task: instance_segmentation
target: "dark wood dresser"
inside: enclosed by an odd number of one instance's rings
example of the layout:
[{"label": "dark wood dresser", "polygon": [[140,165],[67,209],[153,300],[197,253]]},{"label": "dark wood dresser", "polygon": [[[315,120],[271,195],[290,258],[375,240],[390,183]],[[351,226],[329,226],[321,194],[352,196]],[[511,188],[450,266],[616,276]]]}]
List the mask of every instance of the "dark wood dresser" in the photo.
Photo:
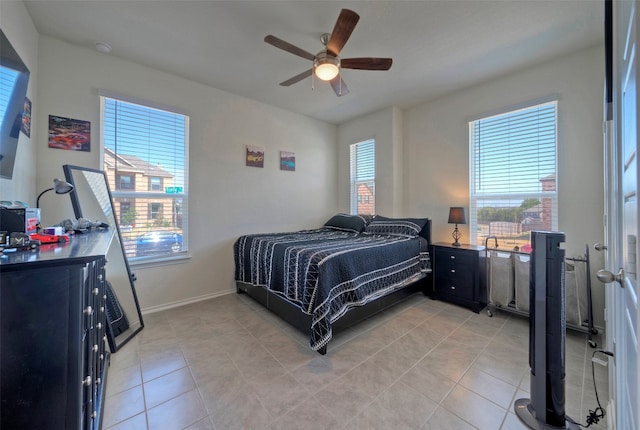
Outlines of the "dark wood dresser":
[{"label": "dark wood dresser", "polygon": [[74,236],[69,243],[46,245],[37,250],[0,254],[0,261],[0,429],[100,429],[109,353],[106,348],[105,257],[114,233],[108,230]]},{"label": "dark wood dresser", "polygon": [[469,245],[454,246],[450,243],[433,243],[433,253],[434,289],[436,298],[458,304],[469,308],[477,313],[487,305],[486,277],[486,271],[484,255],[484,247]]}]

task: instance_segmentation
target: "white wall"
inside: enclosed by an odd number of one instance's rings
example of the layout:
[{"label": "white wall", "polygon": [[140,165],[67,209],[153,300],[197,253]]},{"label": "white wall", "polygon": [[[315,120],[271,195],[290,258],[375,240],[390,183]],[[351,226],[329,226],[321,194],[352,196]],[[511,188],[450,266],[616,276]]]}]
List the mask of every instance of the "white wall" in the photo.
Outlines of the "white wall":
[{"label": "white wall", "polygon": [[[3,2],[0,17],[0,27],[29,70],[30,74],[27,96],[32,101],[32,124],[38,120],[37,82],[38,76],[38,34],[26,9],[22,2]],[[13,174],[12,179],[0,178],[0,200],[15,200],[24,201],[35,207],[36,199],[36,149],[38,141],[37,131],[32,127],[30,138],[23,133],[19,133],[19,138]]]},{"label": "white wall", "polygon": [[[63,175],[62,164],[70,164],[100,168],[100,129],[98,88],[182,109],[190,114],[189,245],[192,258],[185,263],[149,268],[133,268],[139,278],[136,286],[143,310],[227,292],[233,288],[233,261],[232,244],[239,235],[267,231],[286,231],[319,226],[336,212],[336,126],[289,112],[84,48],[79,48],[42,35],[40,46],[39,119],[35,125],[40,136],[47,136],[48,114],[91,121],[91,152],[87,153],[48,148],[46,139],[39,139],[37,159],[37,186],[44,189],[54,177]],[[41,199],[43,221],[50,224],[74,216],[68,198],[50,193]],[[265,147],[265,168],[254,168],[243,165],[246,144]],[[279,171],[279,150],[296,152],[296,172]]]},{"label": "white wall", "polygon": [[[449,206],[469,206],[469,181],[468,120],[481,114],[505,108],[554,94],[558,94],[558,158],[559,230],[565,232],[567,256],[583,254],[586,243],[592,245],[603,240],[604,191],[602,118],[603,118],[604,47],[595,47],[473,87],[408,110],[404,112],[404,175],[406,213],[425,214],[433,219],[433,236],[435,241],[450,241],[452,228],[447,223]],[[593,275],[594,320],[597,325],[604,326],[603,314],[604,302],[603,285]],[[603,266],[603,256],[591,251],[593,273]],[[468,225],[462,227],[462,243],[469,240]]]},{"label": "white wall", "polygon": [[338,169],[338,202],[339,212],[350,213],[350,145],[370,139],[375,139],[376,171],[375,209],[377,214],[392,217],[401,215],[403,203],[402,182],[402,133],[399,126],[402,122],[402,111],[395,107],[390,107],[353,120],[338,126],[338,153],[337,157]]}]

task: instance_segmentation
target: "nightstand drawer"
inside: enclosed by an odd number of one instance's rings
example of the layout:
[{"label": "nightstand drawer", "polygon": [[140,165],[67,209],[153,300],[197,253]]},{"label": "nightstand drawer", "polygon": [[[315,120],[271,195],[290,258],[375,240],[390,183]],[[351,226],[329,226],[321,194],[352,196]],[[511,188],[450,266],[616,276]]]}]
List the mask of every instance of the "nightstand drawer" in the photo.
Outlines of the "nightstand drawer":
[{"label": "nightstand drawer", "polygon": [[473,278],[470,273],[464,276],[452,277],[440,277],[436,280],[438,293],[444,295],[450,295],[469,300],[474,300],[474,285]]}]

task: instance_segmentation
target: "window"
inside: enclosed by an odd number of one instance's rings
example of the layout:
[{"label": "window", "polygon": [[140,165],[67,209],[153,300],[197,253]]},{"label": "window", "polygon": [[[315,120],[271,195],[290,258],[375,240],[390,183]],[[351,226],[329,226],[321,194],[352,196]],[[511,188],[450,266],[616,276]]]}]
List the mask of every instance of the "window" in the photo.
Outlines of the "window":
[{"label": "window", "polygon": [[470,122],[470,213],[470,243],[483,244],[488,236],[497,236],[499,244],[510,247],[517,246],[526,250],[531,230],[557,230],[557,204],[558,200],[556,178],[557,136],[557,101],[546,103],[476,120]]},{"label": "window", "polygon": [[126,175],[118,174],[115,176],[117,177],[116,186],[116,190],[134,190],[135,188],[134,181],[134,177],[130,175]]},{"label": "window", "polygon": [[163,207],[162,203],[150,203],[149,206],[149,213],[148,218],[151,220],[155,220],[156,222],[160,221],[161,223],[162,219],[162,211]]},{"label": "window", "polygon": [[[103,94],[101,98],[102,108],[102,127],[104,143],[104,169],[109,179],[115,203],[116,217],[126,228],[121,230],[126,251],[132,262],[141,261],[142,255],[145,259],[171,256],[187,252],[188,186],[188,117],[172,111],[114,98]],[[170,238],[172,244],[166,244],[158,238]]]},{"label": "window", "polygon": [[149,180],[149,190],[152,191],[163,191],[163,181],[161,177],[150,177]]},{"label": "window", "polygon": [[371,215],[375,214],[375,142],[373,139],[350,145],[350,200],[351,214],[360,214]]}]

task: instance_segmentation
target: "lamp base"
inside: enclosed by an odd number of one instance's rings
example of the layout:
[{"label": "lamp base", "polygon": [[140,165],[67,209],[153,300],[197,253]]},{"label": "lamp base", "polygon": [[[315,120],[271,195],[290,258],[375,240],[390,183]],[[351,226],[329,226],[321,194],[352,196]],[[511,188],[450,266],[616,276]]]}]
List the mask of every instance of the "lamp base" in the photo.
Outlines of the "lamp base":
[{"label": "lamp base", "polygon": [[455,224],[455,226],[452,236],[454,239],[454,243],[453,241],[452,246],[459,247],[460,245],[459,240],[461,236],[461,234],[457,226],[457,224]]}]

